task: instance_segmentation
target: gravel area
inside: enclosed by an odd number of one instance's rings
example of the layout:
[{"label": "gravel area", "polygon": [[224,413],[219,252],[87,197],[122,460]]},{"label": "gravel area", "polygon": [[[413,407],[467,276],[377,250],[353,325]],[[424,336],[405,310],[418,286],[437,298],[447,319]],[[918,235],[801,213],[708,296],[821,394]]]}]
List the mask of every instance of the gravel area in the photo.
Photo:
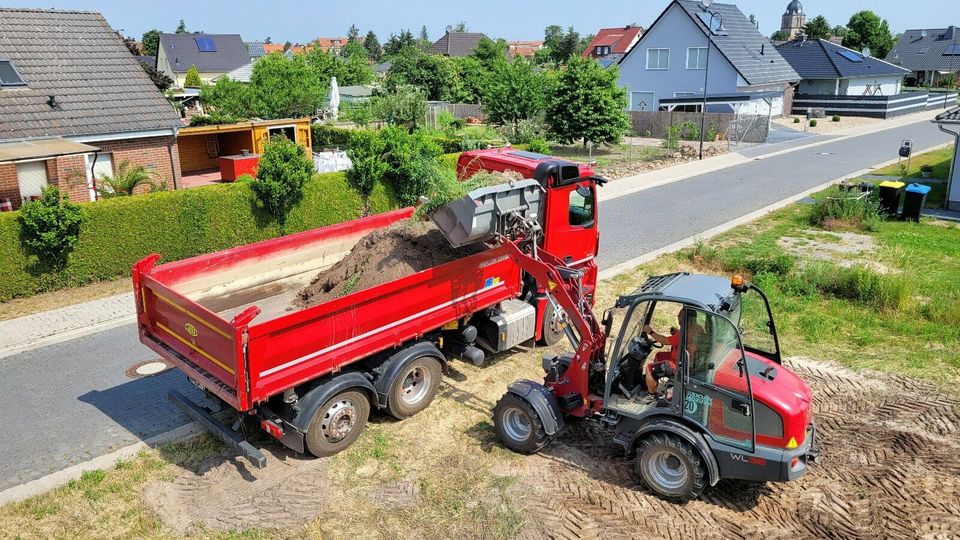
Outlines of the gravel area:
[{"label": "gravel area", "polygon": [[[852,117],[841,116],[839,122],[832,122],[832,115],[826,118],[818,119],[818,124],[816,128],[807,127],[807,133],[828,133],[844,129],[857,127],[884,122],[880,119],[859,117]],[[803,132],[806,121],[805,116],[789,116],[791,117],[773,119],[775,122],[785,127]],[[798,124],[794,123],[794,118],[798,118],[802,121]]]}]

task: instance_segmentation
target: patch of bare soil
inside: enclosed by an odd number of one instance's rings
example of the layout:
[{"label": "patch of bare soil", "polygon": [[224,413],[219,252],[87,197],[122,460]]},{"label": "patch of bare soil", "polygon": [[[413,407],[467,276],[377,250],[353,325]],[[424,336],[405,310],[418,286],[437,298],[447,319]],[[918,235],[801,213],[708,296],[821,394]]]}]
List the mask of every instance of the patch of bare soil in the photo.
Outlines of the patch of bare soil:
[{"label": "patch of bare soil", "polygon": [[527,515],[524,538],[758,538],[767,539],[828,538],[958,538],[960,530],[960,399],[944,396],[933,384],[900,376],[873,372],[853,372],[833,364],[793,358],[789,366],[808,381],[815,393],[815,417],[824,462],[798,481],[765,485],[723,480],[697,500],[684,505],[668,503],[652,495],[633,474],[633,460],[623,458],[622,451],[597,422],[580,422],[569,426],[540,455],[528,457],[515,467],[529,496],[524,498]]},{"label": "patch of bare soil", "polygon": [[802,232],[807,236],[801,238],[795,237],[782,237],[776,243],[789,254],[824,261],[833,262],[844,267],[850,267],[859,266],[868,268],[882,274],[893,273],[892,269],[876,260],[873,255],[878,246],[876,240],[873,236],[849,232],[828,232],[810,230]]},{"label": "patch of bare soil", "polygon": [[[601,166],[597,168],[597,173],[611,180],[617,180],[643,173],[689,162],[699,158],[699,149],[686,144],[682,144],[676,151],[668,152],[657,158],[647,161],[631,161]],[[726,147],[714,145],[704,148],[704,156],[711,157],[727,153]]]},{"label": "patch of bare soil", "polygon": [[298,308],[304,308],[320,304],[348,294],[393,281],[442,264],[480,252],[485,248],[481,245],[466,246],[454,249],[433,222],[404,220],[383,229],[375,231],[362,238],[346,257],[327,270],[318,274],[310,284],[298,293],[294,306]]},{"label": "patch of bare soil", "polygon": [[296,527],[318,516],[324,511],[330,492],[330,485],[325,473],[328,460],[299,456],[275,444],[262,447],[267,458],[267,466],[263,469],[257,469],[241,458],[221,455],[209,458],[193,468],[185,470],[171,481],[155,481],[147,486],[142,496],[145,506],[159,516],[165,525],[180,535],[206,530],[227,531],[250,529]]}]

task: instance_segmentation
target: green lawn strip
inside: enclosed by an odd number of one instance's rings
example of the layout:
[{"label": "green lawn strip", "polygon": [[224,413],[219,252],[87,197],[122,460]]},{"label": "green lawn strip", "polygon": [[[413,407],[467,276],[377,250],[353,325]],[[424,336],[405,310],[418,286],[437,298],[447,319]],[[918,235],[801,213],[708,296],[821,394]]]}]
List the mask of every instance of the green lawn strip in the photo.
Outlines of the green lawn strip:
[{"label": "green lawn strip", "polygon": [[[948,147],[921,154],[914,155],[911,159],[906,177],[911,178],[922,178],[921,167],[925,165],[931,165],[934,169],[930,178],[943,179],[948,178],[954,150],[952,145]],[[870,174],[881,176],[901,176],[900,164],[894,164],[889,166],[874,170]],[[903,160],[905,166],[908,160]]]}]

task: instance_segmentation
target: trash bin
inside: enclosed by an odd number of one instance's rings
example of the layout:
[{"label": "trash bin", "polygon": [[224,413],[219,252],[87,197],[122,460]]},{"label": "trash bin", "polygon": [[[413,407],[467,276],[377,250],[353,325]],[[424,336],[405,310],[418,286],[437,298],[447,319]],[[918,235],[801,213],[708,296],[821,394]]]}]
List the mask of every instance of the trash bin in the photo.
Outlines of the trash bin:
[{"label": "trash bin", "polygon": [[882,213],[888,216],[897,216],[899,209],[901,196],[905,183],[897,181],[886,181],[879,184],[880,198],[880,209]]},{"label": "trash bin", "polygon": [[875,183],[869,182],[861,182],[859,185],[860,191],[864,193],[872,193],[876,187]]},{"label": "trash bin", "polygon": [[918,223],[927,198],[931,190],[930,186],[919,184],[910,184],[905,190],[903,209],[901,216],[901,220],[911,220]]}]

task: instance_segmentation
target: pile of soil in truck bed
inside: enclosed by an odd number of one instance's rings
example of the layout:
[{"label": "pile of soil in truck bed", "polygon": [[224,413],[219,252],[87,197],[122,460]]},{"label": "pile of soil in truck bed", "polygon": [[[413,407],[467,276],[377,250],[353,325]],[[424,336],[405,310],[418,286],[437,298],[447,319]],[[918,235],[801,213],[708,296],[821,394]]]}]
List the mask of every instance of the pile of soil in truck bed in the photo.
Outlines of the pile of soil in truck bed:
[{"label": "pile of soil in truck bed", "polygon": [[298,308],[311,307],[355,292],[396,280],[433,267],[478,253],[486,248],[481,243],[454,249],[432,222],[404,220],[385,228],[374,231],[361,239],[346,257],[328,269],[318,274],[310,283],[299,292],[292,306]]}]

